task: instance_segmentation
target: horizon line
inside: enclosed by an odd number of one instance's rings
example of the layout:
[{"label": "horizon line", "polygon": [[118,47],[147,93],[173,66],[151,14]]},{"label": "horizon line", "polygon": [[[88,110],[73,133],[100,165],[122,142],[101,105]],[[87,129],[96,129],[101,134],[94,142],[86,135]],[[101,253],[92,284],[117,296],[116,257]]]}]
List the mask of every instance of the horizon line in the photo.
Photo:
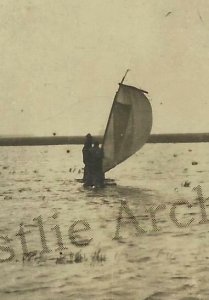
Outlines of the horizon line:
[{"label": "horizon line", "polygon": [[[21,136],[0,136],[0,146],[27,146],[62,145],[80,145],[84,144],[85,137],[84,135],[66,136]],[[148,139],[146,143],[196,143],[209,142],[209,133],[162,133],[160,134],[151,134]],[[94,139],[99,141],[99,143],[102,143],[103,135],[94,135]]]}]

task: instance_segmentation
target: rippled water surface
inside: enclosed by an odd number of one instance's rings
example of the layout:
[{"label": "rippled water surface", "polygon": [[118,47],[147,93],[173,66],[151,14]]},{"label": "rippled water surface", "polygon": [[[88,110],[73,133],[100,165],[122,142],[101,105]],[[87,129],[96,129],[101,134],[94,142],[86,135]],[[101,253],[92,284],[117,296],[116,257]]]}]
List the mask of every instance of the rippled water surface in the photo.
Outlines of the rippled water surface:
[{"label": "rippled water surface", "polygon": [[[156,145],[148,145],[124,163],[108,173],[108,177],[116,180],[118,186],[109,186],[102,190],[86,190],[74,179],[82,177],[81,146],[15,147],[0,147],[0,201],[1,205],[0,216],[0,299],[93,299],[162,300],[166,299],[185,300],[209,299],[208,277],[209,273],[209,226],[206,222],[206,218],[209,213],[209,144],[160,144]],[[21,227],[25,232],[26,245],[31,256],[24,257],[20,239],[24,237],[17,234]],[[205,200],[204,207],[200,207],[195,188],[200,185]],[[65,249],[60,252],[56,234],[59,230],[62,244]],[[154,225],[150,215],[150,210],[155,211],[157,207],[156,221]],[[77,246],[72,241],[89,242],[87,246]],[[86,227],[86,231],[74,232],[75,240],[71,239],[73,226],[75,231]],[[120,211],[122,215],[121,226],[117,228],[118,218]],[[40,229],[44,231],[45,239],[40,239]],[[49,253],[42,253],[43,242]],[[177,227],[174,217],[182,227]],[[10,261],[3,261],[10,257]],[[125,208],[121,209],[122,202]],[[43,227],[39,228],[42,221]],[[203,217],[205,221],[200,223]],[[178,203],[175,210],[174,205]]]}]

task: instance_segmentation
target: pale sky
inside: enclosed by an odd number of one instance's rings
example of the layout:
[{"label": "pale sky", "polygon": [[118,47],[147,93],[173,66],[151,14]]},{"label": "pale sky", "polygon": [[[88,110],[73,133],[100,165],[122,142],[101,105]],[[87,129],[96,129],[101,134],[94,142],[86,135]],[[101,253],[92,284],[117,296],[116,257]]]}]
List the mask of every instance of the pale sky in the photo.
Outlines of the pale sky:
[{"label": "pale sky", "polygon": [[53,131],[60,135],[75,135],[88,133],[100,133],[104,130],[115,93],[127,68],[132,69],[124,83],[148,90],[153,110],[153,133],[173,132],[209,132],[209,0],[203,0],[18,0],[0,0],[0,95],[0,135],[52,135]]}]

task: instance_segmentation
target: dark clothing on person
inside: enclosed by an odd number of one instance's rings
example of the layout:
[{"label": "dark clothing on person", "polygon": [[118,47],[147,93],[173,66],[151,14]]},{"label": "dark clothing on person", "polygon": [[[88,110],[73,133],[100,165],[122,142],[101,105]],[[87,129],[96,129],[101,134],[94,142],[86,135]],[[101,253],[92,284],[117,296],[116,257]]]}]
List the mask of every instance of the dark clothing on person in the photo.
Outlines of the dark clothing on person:
[{"label": "dark clothing on person", "polygon": [[83,153],[83,161],[85,166],[84,167],[84,175],[83,177],[84,185],[89,186],[91,186],[93,184],[92,181],[92,172],[91,168],[92,164],[91,153],[91,148],[93,147],[88,147],[84,146],[82,151]]},{"label": "dark clothing on person", "polygon": [[84,169],[84,174],[83,178],[84,186],[88,186],[103,187],[104,185],[103,161],[103,151],[99,146],[99,144],[96,140],[94,143],[94,147],[92,147],[92,136],[89,134],[87,134],[84,146],[82,150],[83,156],[83,162],[85,166]]},{"label": "dark clothing on person", "polygon": [[82,148],[83,158],[83,162],[85,166],[84,169],[83,181],[85,186],[91,186],[93,185],[92,176],[92,157],[91,153],[92,143],[92,137],[89,133],[86,137],[85,143],[83,149]]},{"label": "dark clothing on person", "polygon": [[91,165],[92,177],[93,185],[96,187],[103,187],[104,185],[104,179],[103,166],[102,161],[103,163],[103,150],[98,146],[100,145],[96,144],[91,148],[90,153],[91,151],[91,155],[92,167]]},{"label": "dark clothing on person", "polygon": [[83,156],[83,162],[84,164],[88,164],[91,159],[91,150],[92,146],[87,144],[85,144],[82,150]]}]

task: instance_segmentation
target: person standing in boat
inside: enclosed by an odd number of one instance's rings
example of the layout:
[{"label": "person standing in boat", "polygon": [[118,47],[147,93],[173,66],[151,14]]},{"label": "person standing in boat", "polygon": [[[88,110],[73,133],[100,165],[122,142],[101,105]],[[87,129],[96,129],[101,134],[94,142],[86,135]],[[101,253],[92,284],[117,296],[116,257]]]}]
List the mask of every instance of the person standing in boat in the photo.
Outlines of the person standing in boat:
[{"label": "person standing in boat", "polygon": [[92,178],[93,186],[97,188],[100,187],[104,187],[104,181],[103,164],[103,160],[104,154],[103,156],[103,151],[99,146],[99,142],[95,140],[94,144],[93,148],[92,146],[90,153],[91,152],[92,165],[91,169],[92,173]]},{"label": "person standing in boat", "polygon": [[83,178],[84,186],[91,186],[93,185],[92,172],[92,154],[91,152],[93,139],[90,133],[86,135],[86,137],[83,149],[82,150],[84,167],[84,173]]}]

